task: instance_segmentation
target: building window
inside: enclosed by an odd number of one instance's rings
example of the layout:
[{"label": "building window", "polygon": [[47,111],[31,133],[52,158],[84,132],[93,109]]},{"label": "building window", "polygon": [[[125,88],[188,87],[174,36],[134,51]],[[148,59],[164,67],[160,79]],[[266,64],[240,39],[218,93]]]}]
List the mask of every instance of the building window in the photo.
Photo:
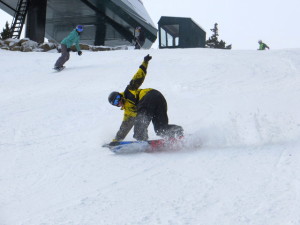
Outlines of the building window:
[{"label": "building window", "polygon": [[171,25],[162,25],[160,28],[160,39],[161,47],[174,47],[179,46],[179,25],[177,24],[173,24]]}]

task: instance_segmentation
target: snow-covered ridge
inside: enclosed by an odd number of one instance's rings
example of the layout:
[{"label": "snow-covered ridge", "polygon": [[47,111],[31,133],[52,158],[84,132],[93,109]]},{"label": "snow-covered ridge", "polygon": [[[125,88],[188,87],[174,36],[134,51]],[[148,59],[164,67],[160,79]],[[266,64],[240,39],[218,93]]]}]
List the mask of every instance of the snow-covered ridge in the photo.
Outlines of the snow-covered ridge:
[{"label": "snow-covered ridge", "polygon": [[[299,144],[300,128],[300,49],[261,51],[249,51],[200,49],[152,50],[95,52],[83,51],[81,58],[73,52],[64,72],[56,73],[51,69],[60,55],[54,52],[32,52],[28,53],[0,50],[0,225],[104,225],[108,224],[119,225],[163,224],[248,225],[299,225],[300,221],[298,210],[300,206]],[[108,104],[107,97],[111,91],[124,89],[147,53],[153,56],[148,68],[148,74],[142,88],[152,87],[161,91],[167,99],[170,123],[182,125],[191,147],[181,152],[173,153],[141,154],[117,156],[100,146],[112,140],[122,121],[122,111]],[[151,138],[156,138],[151,124],[148,132]],[[201,143],[202,148],[193,148],[193,143]],[[132,140],[131,132],[126,140]]]}]

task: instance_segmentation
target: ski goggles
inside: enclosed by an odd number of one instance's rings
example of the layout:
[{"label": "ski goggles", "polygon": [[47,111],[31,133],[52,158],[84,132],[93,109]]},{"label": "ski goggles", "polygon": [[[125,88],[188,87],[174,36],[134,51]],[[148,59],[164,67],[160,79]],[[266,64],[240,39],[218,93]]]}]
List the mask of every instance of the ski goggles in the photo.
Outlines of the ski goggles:
[{"label": "ski goggles", "polygon": [[118,106],[120,101],[121,101],[121,95],[117,95],[113,102],[114,107],[115,106]]}]

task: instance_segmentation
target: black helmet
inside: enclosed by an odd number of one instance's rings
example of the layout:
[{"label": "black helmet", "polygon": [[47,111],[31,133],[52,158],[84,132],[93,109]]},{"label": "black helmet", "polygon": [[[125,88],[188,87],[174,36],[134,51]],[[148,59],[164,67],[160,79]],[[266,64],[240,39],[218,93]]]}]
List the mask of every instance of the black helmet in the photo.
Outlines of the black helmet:
[{"label": "black helmet", "polygon": [[109,103],[115,106],[114,102],[117,97],[117,96],[121,96],[122,95],[118,92],[115,91],[111,93],[108,98]]}]

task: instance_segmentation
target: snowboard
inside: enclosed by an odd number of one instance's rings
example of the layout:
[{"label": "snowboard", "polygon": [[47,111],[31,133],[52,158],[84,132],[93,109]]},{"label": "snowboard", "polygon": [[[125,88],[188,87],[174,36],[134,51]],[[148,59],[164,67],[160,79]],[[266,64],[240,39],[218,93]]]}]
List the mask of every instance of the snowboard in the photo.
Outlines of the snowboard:
[{"label": "snowboard", "polygon": [[56,71],[59,72],[60,72],[66,68],[67,67],[63,66],[59,69],[52,68]]},{"label": "snowboard", "polygon": [[105,147],[116,154],[126,154],[144,152],[150,153],[154,152],[171,151],[177,151],[181,149],[183,145],[183,137],[178,138],[162,139],[143,141],[129,141],[111,142],[113,143],[103,145],[102,147]]}]

